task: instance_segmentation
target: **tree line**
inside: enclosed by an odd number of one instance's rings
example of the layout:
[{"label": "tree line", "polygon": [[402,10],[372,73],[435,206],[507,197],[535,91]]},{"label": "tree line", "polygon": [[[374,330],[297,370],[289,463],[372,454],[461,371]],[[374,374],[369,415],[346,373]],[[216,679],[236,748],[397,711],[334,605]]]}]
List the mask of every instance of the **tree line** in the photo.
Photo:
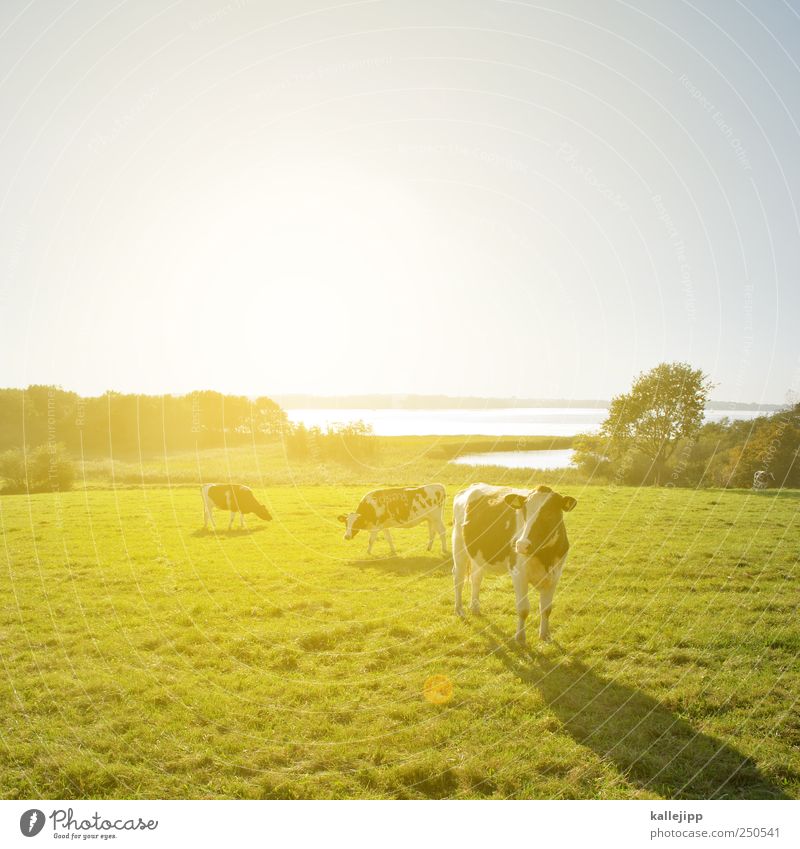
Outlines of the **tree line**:
[{"label": "tree line", "polygon": [[[319,430],[290,422],[285,411],[270,397],[249,398],[208,391],[159,396],[110,392],[90,398],[52,386],[30,386],[26,389],[0,389],[0,486],[4,492],[67,490],[76,474],[72,459],[81,456],[126,458],[281,441],[289,459],[302,462],[354,464],[373,463],[378,459],[379,442],[369,426],[360,421]],[[756,470],[769,472],[773,487],[800,487],[800,402],[754,420],[703,422],[711,384],[707,375],[685,363],[664,363],[636,378],[630,391],[614,398],[599,433],[576,436],[573,461],[586,480],[633,485],[750,487]]]},{"label": "tree line", "polygon": [[110,391],[96,397],[86,397],[52,386],[35,385],[24,389],[0,389],[0,450],[60,443],[70,452],[92,455],[113,453],[120,455],[218,447],[226,445],[268,441],[280,437],[287,425],[287,416],[279,405],[266,396],[253,399],[211,391],[200,391],[182,395],[162,395],[126,394]]},{"label": "tree line", "polygon": [[125,458],[283,441],[287,455],[294,461],[360,463],[376,459],[378,444],[370,426],[357,422],[320,429],[290,422],[285,411],[269,397],[250,398],[204,390],[182,395],[151,395],[110,392],[89,398],[54,386],[36,385],[23,389],[0,389],[0,492],[66,491],[71,488],[76,475],[75,459],[82,456]]}]

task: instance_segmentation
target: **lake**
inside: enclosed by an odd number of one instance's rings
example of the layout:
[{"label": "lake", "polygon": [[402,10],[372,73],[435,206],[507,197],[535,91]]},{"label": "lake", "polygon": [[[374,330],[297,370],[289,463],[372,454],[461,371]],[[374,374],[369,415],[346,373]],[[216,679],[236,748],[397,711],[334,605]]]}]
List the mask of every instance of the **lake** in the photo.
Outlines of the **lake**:
[{"label": "lake", "polygon": [[[531,436],[573,436],[581,432],[595,432],[608,414],[605,408],[563,408],[440,409],[288,409],[287,413],[291,421],[302,422],[305,426],[325,428],[329,425],[360,420],[372,426],[375,433],[381,436],[440,435]],[[724,411],[712,410],[706,412],[706,421],[717,421],[727,416],[732,419],[750,420],[765,413],[760,411],[742,410]]]},{"label": "lake", "polygon": [[472,465],[491,465],[512,468],[558,469],[569,467],[573,453],[572,449],[560,449],[558,450],[538,450],[483,452],[462,455],[452,460],[455,464]]}]

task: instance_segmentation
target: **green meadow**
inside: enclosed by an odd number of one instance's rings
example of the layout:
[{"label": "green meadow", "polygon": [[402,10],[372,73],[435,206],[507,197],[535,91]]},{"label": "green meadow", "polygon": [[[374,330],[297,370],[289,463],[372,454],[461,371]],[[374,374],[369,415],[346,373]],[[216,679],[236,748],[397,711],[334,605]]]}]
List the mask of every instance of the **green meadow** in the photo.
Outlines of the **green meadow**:
[{"label": "green meadow", "polygon": [[[356,798],[800,798],[800,626],[798,616],[798,492],[617,488],[577,483],[569,470],[539,476],[580,502],[566,519],[572,547],[551,620],[554,643],[514,646],[515,612],[511,582],[501,575],[483,582],[483,617],[454,618],[450,558],[426,551],[426,527],[393,533],[399,556],[392,559],[382,538],[368,557],[364,535],[345,543],[336,515],[353,508],[367,488],[437,479],[448,485],[448,514],[456,489],[474,479],[528,484],[529,473],[455,466],[447,462],[467,441],[449,439],[388,444],[375,468],[292,467],[279,447],[83,465],[81,486],[73,492],[0,497],[0,798]],[[249,517],[246,529],[227,532],[227,514],[217,513],[217,532],[203,530],[198,482],[215,477],[250,483],[275,514],[271,524]],[[440,705],[425,699],[425,682],[434,674],[450,679],[453,697]]]},{"label": "green meadow", "polygon": [[[439,481],[456,488],[479,477],[468,467],[452,464],[452,460],[463,454],[501,451],[567,449],[573,445],[573,437],[404,436],[400,437],[370,437],[376,449],[374,458],[352,458],[352,462],[340,463],[312,457],[301,460],[288,455],[284,444],[279,441],[190,452],[167,452],[156,455],[126,457],[122,459],[90,458],[81,461],[79,476],[86,486],[198,485],[214,480],[246,481],[254,487],[262,486],[312,484],[377,486]],[[576,469],[532,473],[528,470],[512,470],[495,467],[485,470],[494,481],[524,485],[532,480],[556,482],[583,480]]]}]

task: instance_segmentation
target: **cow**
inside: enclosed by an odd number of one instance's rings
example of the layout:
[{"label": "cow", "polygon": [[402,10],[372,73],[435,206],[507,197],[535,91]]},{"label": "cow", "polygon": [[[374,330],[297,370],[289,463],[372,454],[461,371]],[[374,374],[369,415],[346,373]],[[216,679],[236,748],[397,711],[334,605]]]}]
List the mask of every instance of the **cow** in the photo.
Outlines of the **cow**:
[{"label": "cow", "polygon": [[363,497],[354,512],[337,516],[339,521],[345,524],[344,540],[353,539],[360,530],[369,531],[368,553],[372,552],[373,543],[381,530],[390,546],[392,556],[396,556],[396,551],[388,529],[413,527],[427,520],[429,532],[428,552],[432,549],[436,533],[439,534],[443,553],[447,553],[445,524],[442,518],[446,495],[444,487],[440,484],[430,484],[425,486],[384,489],[371,491]]},{"label": "cow", "polygon": [[204,510],[204,526],[207,527],[209,522],[214,529],[213,507],[230,511],[229,532],[232,527],[236,513],[240,514],[240,527],[244,528],[244,513],[253,513],[265,521],[270,521],[272,517],[267,508],[256,500],[251,489],[247,486],[236,484],[205,484],[201,488]]},{"label": "cow", "polygon": [[754,473],[753,484],[753,490],[763,490],[768,488],[771,482],[775,480],[774,476],[771,472],[764,470],[759,470]]},{"label": "cow", "polygon": [[556,493],[548,486],[540,485],[531,490],[514,489],[477,483],[459,492],[455,498],[452,547],[454,563],[455,613],[463,618],[462,591],[465,576],[470,575],[473,614],[480,615],[479,593],[484,572],[509,572],[515,590],[518,618],[516,641],[524,646],[526,642],[525,626],[530,607],[527,590],[531,584],[540,591],[540,640],[550,640],[549,620],[556,588],[568,555],[569,544],[562,514],[573,510],[577,503],[576,499]]}]

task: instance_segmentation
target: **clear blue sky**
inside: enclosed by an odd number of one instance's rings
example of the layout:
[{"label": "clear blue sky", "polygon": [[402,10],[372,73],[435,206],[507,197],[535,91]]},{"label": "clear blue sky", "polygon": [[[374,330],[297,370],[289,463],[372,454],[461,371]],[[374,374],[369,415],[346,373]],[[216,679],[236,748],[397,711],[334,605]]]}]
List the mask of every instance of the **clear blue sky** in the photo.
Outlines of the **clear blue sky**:
[{"label": "clear blue sky", "polygon": [[716,382],[715,398],[778,403],[800,388],[800,5],[786,2],[468,2],[258,2],[243,0],[120,3],[4,1],[0,7],[0,386],[50,382],[91,394],[106,389],[174,393],[202,387],[247,394],[396,392],[600,398],[625,390],[635,374],[663,360],[685,360],[706,370]]}]

